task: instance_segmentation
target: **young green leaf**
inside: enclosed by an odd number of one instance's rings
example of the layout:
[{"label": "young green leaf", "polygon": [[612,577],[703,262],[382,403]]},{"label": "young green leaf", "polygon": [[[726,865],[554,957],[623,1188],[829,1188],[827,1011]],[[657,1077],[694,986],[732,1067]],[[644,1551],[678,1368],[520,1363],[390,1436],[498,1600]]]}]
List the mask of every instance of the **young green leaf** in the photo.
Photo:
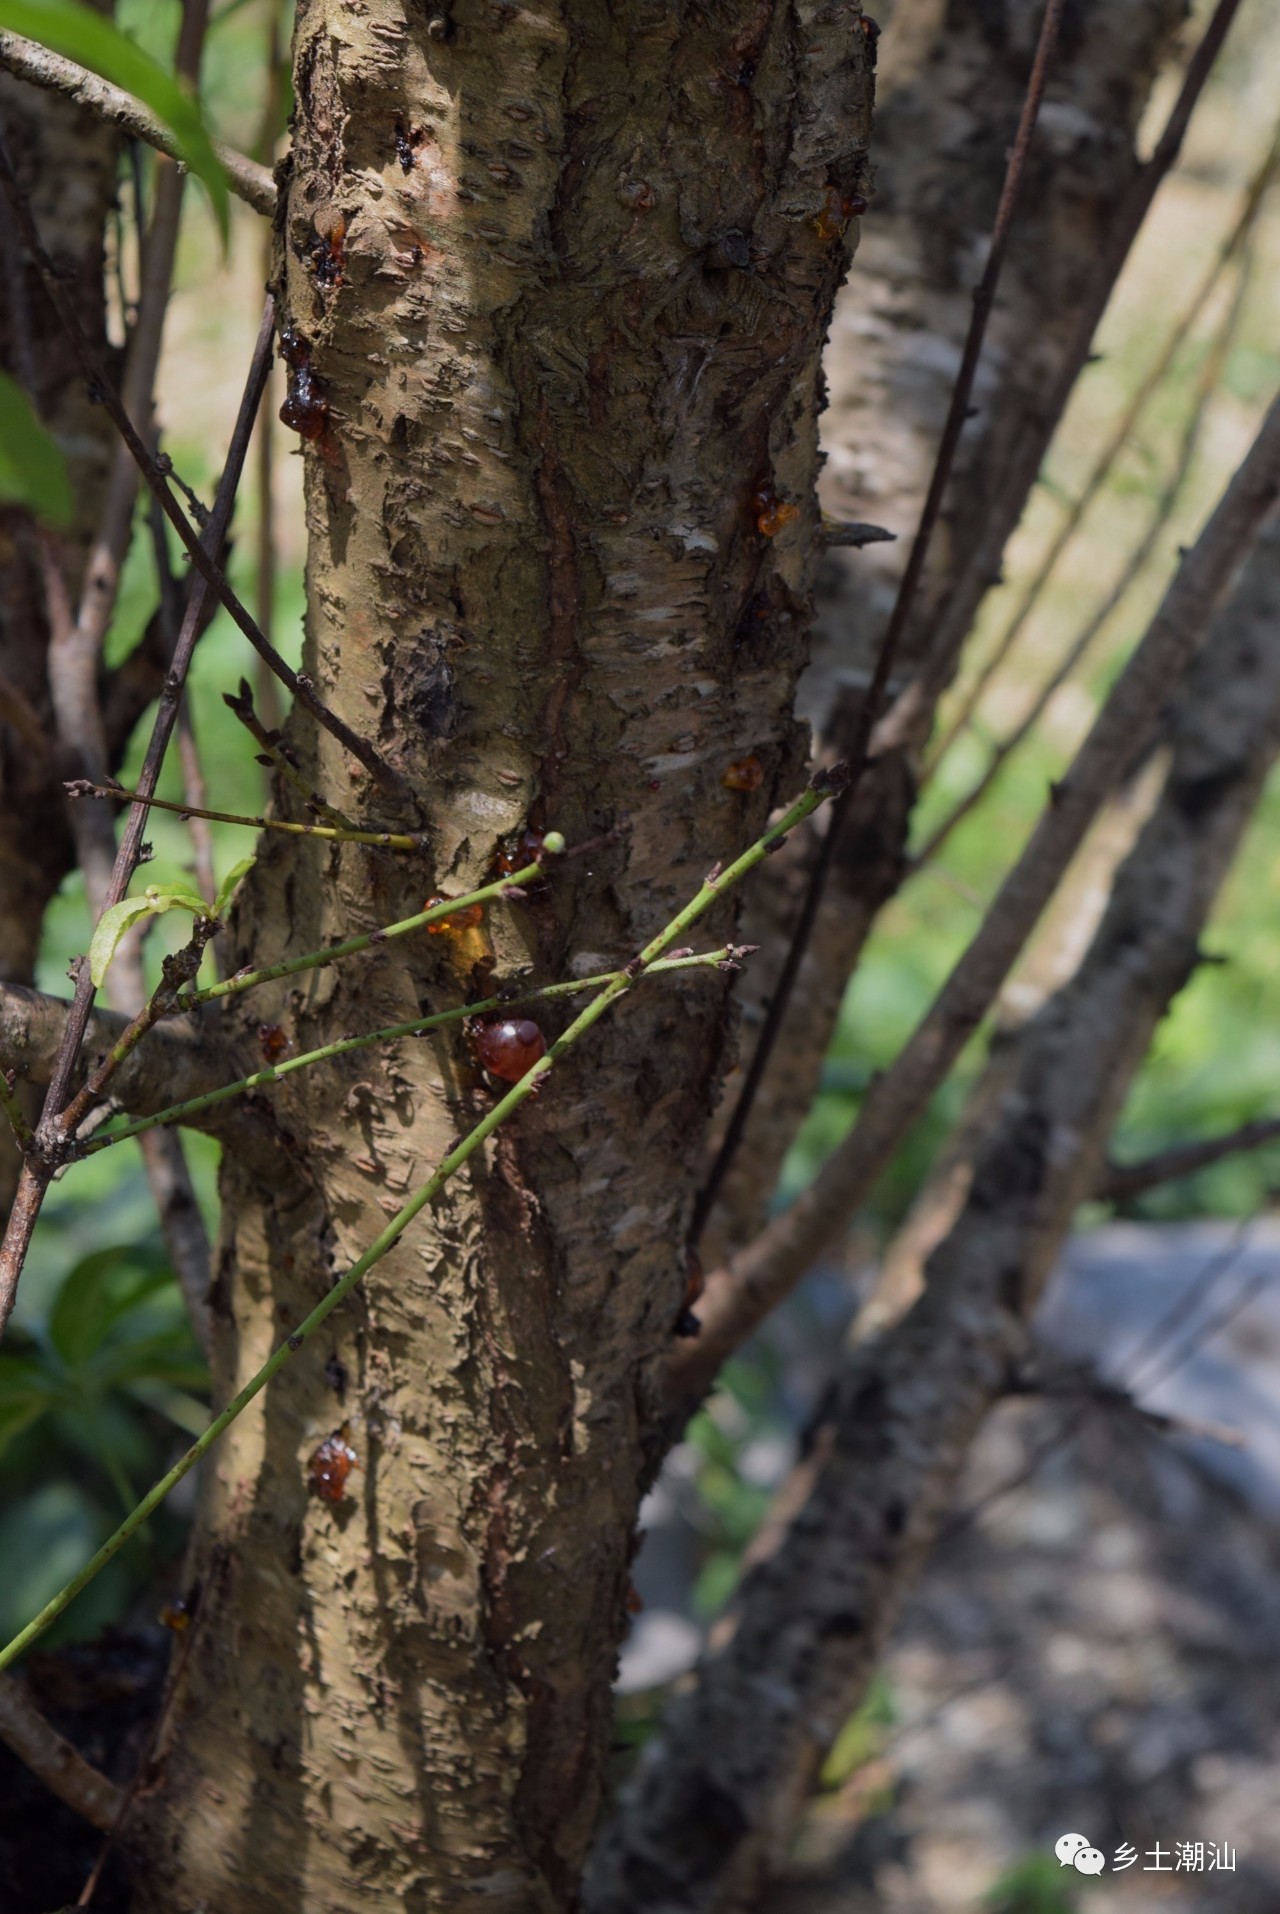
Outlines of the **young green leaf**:
[{"label": "young green leaf", "polygon": [[225,246],[229,229],[229,195],[225,173],[215,154],[196,98],[108,19],[79,0],[0,0],[0,26],[34,41],[89,69],[143,101],[172,130],[186,164],[206,186]]},{"label": "young green leaf", "polygon": [[203,896],[189,885],[175,881],[167,884],[147,886],[145,896],[150,906],[157,914],[175,908],[185,909],[200,917],[209,915],[209,908]]},{"label": "young green leaf", "polygon": [[73,517],[72,492],[64,457],[59,447],[38,420],[24,392],[6,375],[0,373],[0,499],[26,506],[54,526],[65,527]]},{"label": "young green leaf", "polygon": [[211,915],[219,921],[223,918],[239,883],[256,861],[255,856],[249,855],[237,862],[227,874],[218,888]]},{"label": "young green leaf", "polygon": [[130,1243],[92,1251],[70,1268],[52,1304],[47,1323],[49,1340],[62,1361],[71,1369],[83,1366],[118,1327],[132,1318],[149,1297],[173,1284],[172,1274],[158,1245]]},{"label": "young green leaf", "polygon": [[103,912],[94,930],[89,949],[90,972],[95,988],[100,987],[122,939],[131,927],[144,916],[162,914],[174,908],[187,910],[197,917],[206,916],[208,909],[205,900],[190,887],[176,884],[149,886],[143,896],[125,898]]},{"label": "young green leaf", "polygon": [[55,1397],[55,1387],[38,1359],[4,1353],[0,1355],[0,1456],[11,1442],[46,1413]]},{"label": "young green leaf", "polygon": [[152,911],[147,898],[125,898],[104,911],[95,927],[89,949],[90,972],[95,988],[100,987],[121,940],[134,923]]}]

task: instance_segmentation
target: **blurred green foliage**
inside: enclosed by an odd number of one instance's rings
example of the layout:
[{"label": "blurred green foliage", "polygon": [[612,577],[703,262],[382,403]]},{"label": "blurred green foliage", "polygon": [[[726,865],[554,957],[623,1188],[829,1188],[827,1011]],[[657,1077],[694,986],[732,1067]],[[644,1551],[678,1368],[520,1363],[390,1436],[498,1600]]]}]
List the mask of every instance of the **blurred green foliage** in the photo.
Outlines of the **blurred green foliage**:
[{"label": "blurred green foliage", "polygon": [[[158,1244],[144,1234],[141,1240],[93,1251],[74,1262],[60,1282],[49,1287],[39,1319],[11,1325],[0,1359],[0,1553],[7,1569],[0,1583],[0,1631],[5,1637],[26,1622],[105,1539],[173,1456],[207,1421],[207,1372],[195,1343],[181,1296]],[[130,1597],[178,1547],[185,1524],[170,1510],[116,1559],[68,1618],[60,1633],[89,1634],[119,1616]]]},{"label": "blurred green foliage", "polygon": [[865,1699],[839,1732],[824,1762],[819,1779],[819,1786],[824,1790],[838,1789],[879,1753],[884,1740],[884,1731],[895,1724],[896,1714],[891,1687],[884,1673],[878,1672],[871,1681]]},{"label": "blurred green foliage", "polygon": [[992,1914],[1077,1914],[1084,1880],[1073,1869],[1063,1869],[1054,1858],[1043,1855],[1033,1855],[1016,1864],[999,1878],[985,1896],[983,1906]]},{"label": "blurred green foliage", "polygon": [[12,378],[0,372],[0,500],[26,506],[50,524],[65,528],[73,517],[73,498],[63,451],[38,420],[27,395]]}]

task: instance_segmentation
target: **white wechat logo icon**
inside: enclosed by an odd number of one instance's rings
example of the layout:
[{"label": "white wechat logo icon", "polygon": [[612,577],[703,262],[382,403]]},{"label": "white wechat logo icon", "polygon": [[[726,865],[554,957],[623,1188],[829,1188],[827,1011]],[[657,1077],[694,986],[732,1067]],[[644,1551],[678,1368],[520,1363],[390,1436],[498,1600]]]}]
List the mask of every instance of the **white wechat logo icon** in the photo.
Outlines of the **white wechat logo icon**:
[{"label": "white wechat logo icon", "polygon": [[1092,1846],[1088,1838],[1078,1833],[1067,1833],[1060,1837],[1055,1845],[1055,1853],[1062,1867],[1073,1866],[1082,1873],[1092,1875],[1100,1874],[1106,1866],[1105,1858],[1101,1851]]}]

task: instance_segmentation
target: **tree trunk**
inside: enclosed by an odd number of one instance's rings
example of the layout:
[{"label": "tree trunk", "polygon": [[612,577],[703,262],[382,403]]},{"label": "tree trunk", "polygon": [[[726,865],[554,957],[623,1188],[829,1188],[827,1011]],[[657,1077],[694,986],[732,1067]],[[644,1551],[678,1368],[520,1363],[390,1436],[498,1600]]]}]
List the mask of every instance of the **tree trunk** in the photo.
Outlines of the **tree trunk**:
[{"label": "tree trunk", "polygon": [[[1037,0],[993,7],[984,0],[899,0],[882,38],[875,148],[876,196],[857,270],[840,296],[833,326],[822,503],[833,518],[873,521],[897,532],[897,542],[830,552],[820,572],[814,661],[800,689],[799,708],[835,746],[853,729],[911,541],[944,421],[1043,9]],[[979,534],[996,516],[1015,526],[1058,421],[1043,403],[1064,362],[1139,165],[1138,124],[1185,10],[1182,0],[1089,0],[1066,13],[976,390],[920,602],[899,659],[898,683],[913,677],[943,606],[962,631],[992,580],[967,576]],[[910,748],[883,752],[846,829],[785,1028],[706,1244],[708,1266],[759,1229],[786,1150],[813,1100],[846,985],[877,913],[902,881],[915,780],[914,751],[928,734],[931,712],[923,710]],[[797,915],[782,884],[757,887],[743,929],[762,949],[742,992],[748,1043],[754,1005],[769,1000]],[[793,889],[806,881],[826,819],[820,816],[792,841]],[[1008,466],[1031,433],[1036,453],[1011,487]]]},{"label": "tree trunk", "polygon": [[592,1866],[590,1914],[738,1914],[780,1868],[827,1750],[865,1696],[891,1626],[945,1514],[973,1437],[1026,1351],[1028,1323],[1078,1206],[1094,1190],[1109,1134],[1160,1019],[1199,961],[1202,930],[1280,746],[1280,649],[1273,638],[1280,607],[1280,531],[1272,524],[1182,686],[1173,720],[1170,769],[1159,802],[1118,874],[1102,921],[1078,970],[1014,1039],[1015,1059],[974,1150],[973,1179],[952,1227],[927,1260],[925,1291],[903,1319],[847,1354],[808,1432],[803,1456],[749,1554],[748,1569],[691,1687],[680,1694],[645,1749],[632,1787]]},{"label": "tree trunk", "polygon": [[[68,774],[55,752],[48,675],[49,628],[41,547],[34,519],[18,506],[0,505],[0,932],[0,983],[31,984],[46,907],[76,860],[59,779]],[[67,102],[0,75],[0,127],[52,255],[67,272],[83,327],[99,346],[105,341],[104,225],[114,190],[118,141],[112,131]],[[0,243],[7,291],[0,308],[0,364],[26,389],[67,456],[76,510],[74,524],[49,545],[69,593],[77,594],[94,529],[110,459],[113,429],[102,408],[91,403],[70,343],[57,322],[33,265],[6,224]],[[0,1212],[8,1212],[20,1162],[7,1125],[0,1125]]]},{"label": "tree trunk", "polygon": [[[427,832],[430,856],[264,847],[236,926],[237,962],[297,953],[483,879],[504,837],[529,826],[608,841],[478,930],[375,947],[369,958],[256,994],[236,1029],[278,1021],[300,1048],[461,998],[479,975],[500,984],[626,961],[799,780],[806,741],[789,717],[812,591],[821,345],[848,254],[869,129],[870,61],[856,9],[832,4],[696,9],[458,4],[412,15],[306,0],[296,28],[296,139],[282,228],[294,419],[308,431],[308,668],[326,700],[376,744],[405,782],[398,822]],[[202,1481],[194,1560],[199,1612],[142,1825],[144,1909],[334,1910],[571,1907],[598,1803],[655,1369],[680,1306],[687,1203],[723,1045],[724,981],[714,974],[638,993],[401,1244],[221,1443]],[[229,1146],[214,1320],[216,1394],[225,1399],[383,1225],[489,1095],[462,1045],[439,1040],[288,1078],[272,1106],[291,1174]],[[329,801],[368,813],[374,796],[331,741],[297,722],[293,742]],[[344,1425],[360,1462],[337,1503],[309,1491],[307,1457]],[[725,787],[728,765],[754,755],[765,775],[753,793]]]}]

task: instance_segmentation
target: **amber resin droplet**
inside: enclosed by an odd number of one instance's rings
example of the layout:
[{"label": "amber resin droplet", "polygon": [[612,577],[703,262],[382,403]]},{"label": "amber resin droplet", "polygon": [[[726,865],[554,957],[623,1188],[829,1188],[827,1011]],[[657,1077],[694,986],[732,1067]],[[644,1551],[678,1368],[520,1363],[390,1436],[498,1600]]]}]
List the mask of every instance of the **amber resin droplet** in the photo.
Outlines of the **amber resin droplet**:
[{"label": "amber resin droplet", "polygon": [[783,527],[799,518],[800,514],[798,505],[779,499],[771,483],[766,482],[755,489],[751,500],[757,530],[762,536],[771,538]]},{"label": "amber resin droplet", "polygon": [[755,755],[751,754],[739,760],[731,762],[722,775],[721,783],[724,788],[735,792],[750,793],[760,788],[764,780],[764,767]]},{"label": "amber resin droplet", "polygon": [[271,1065],[276,1064],[292,1047],[286,1032],[279,1024],[261,1023],[256,1030],[260,1050],[266,1062]]},{"label": "amber resin droplet", "polygon": [[864,214],[868,208],[868,202],[862,194],[851,192],[847,193],[834,186],[828,186],[825,192],[823,205],[815,219],[811,222],[820,239],[827,241],[840,237],[844,232],[851,218]]},{"label": "amber resin droplet", "polygon": [[544,846],[544,834],[531,829],[527,829],[516,836],[504,840],[494,860],[494,867],[499,875],[504,876],[527,867],[541,858]]},{"label": "amber resin droplet", "polygon": [[[446,917],[427,926],[429,935],[457,932],[477,927],[483,921],[484,911],[482,904],[473,903]],[[433,895],[425,901],[423,908],[429,910],[450,900],[441,895]]]},{"label": "amber resin droplet", "polygon": [[327,428],[329,413],[328,402],[320,393],[310,368],[304,365],[291,372],[288,395],[280,409],[279,416],[282,423],[309,442],[315,442],[323,437]]},{"label": "amber resin droplet", "polygon": [[349,1425],[344,1423],[341,1429],[325,1438],[308,1460],[308,1474],[311,1485],[320,1498],[332,1504],[340,1503],[344,1497],[348,1477],[358,1462],[357,1451],[351,1446]]},{"label": "amber resin droplet", "polygon": [[491,1021],[480,1025],[475,1036],[476,1051],[482,1065],[494,1076],[504,1081],[514,1083],[520,1081],[547,1051],[546,1040],[538,1025],[530,1019],[512,1018]]}]

